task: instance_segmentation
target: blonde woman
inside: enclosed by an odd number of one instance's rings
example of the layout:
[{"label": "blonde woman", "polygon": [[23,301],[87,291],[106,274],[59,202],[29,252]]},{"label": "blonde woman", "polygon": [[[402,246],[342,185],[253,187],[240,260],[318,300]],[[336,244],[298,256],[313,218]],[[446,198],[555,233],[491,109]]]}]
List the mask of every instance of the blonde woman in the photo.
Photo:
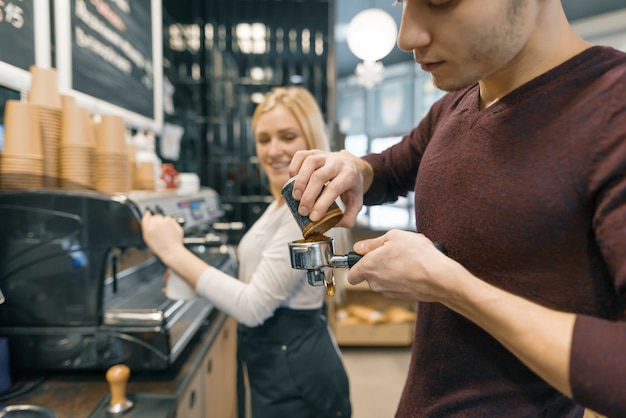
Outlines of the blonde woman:
[{"label": "blonde woman", "polygon": [[[241,240],[238,249],[240,267],[238,278],[231,277],[200,260],[182,245],[183,230],[172,218],[145,213],[142,223],[145,242],[159,258],[218,308],[238,320],[238,380],[239,416],[244,418],[247,402],[253,418],[296,417],[300,418],[351,417],[348,380],[338,349],[328,328],[323,312],[324,288],[309,286],[304,271],[291,268],[287,243],[302,238],[302,233],[281,196],[281,188],[289,179],[289,164],[296,151],[314,149],[329,150],[329,140],[322,114],[314,98],[306,89],[299,87],[275,87],[256,108],[252,121],[256,152],[262,169],[267,177],[274,200]],[[246,397],[244,378],[248,381],[249,390]]]}]

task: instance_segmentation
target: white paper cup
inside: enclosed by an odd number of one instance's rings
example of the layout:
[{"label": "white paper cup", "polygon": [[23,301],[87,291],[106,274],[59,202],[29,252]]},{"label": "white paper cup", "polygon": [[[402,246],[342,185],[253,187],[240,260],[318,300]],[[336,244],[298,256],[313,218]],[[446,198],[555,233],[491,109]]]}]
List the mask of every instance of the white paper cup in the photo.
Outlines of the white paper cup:
[{"label": "white paper cup", "polygon": [[183,172],[178,174],[178,180],[179,184],[177,189],[179,193],[197,193],[200,189],[200,181],[199,176],[195,173]]},{"label": "white paper cup", "polygon": [[177,274],[171,270],[169,272],[169,276],[166,282],[166,295],[169,299],[176,300],[185,300],[197,298],[198,296],[194,289],[182,278]]}]

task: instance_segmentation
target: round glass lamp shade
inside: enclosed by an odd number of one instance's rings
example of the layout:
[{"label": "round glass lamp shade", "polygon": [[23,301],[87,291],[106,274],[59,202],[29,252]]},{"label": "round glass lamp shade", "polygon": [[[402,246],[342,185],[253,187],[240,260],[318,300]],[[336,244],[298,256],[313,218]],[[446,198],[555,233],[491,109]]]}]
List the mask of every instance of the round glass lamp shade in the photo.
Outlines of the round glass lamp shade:
[{"label": "round glass lamp shade", "polygon": [[382,59],[390,53],[396,43],[397,33],[397,26],[393,17],[388,13],[382,9],[370,8],[359,13],[350,21],[347,32],[347,40],[348,46],[352,53],[359,58],[365,61],[376,61]]}]

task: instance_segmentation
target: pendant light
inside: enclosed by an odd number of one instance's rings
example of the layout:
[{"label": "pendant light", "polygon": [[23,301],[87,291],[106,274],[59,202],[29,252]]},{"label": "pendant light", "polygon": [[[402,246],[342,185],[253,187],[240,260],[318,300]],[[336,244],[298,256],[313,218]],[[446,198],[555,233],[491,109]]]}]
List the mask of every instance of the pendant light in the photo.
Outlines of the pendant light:
[{"label": "pendant light", "polygon": [[347,43],[350,50],[353,54],[363,61],[357,65],[355,72],[358,82],[366,88],[370,88],[383,80],[384,65],[380,61],[392,51],[396,43],[397,33],[397,26],[393,17],[384,10],[377,8],[370,8],[360,12],[350,21],[347,32]]}]

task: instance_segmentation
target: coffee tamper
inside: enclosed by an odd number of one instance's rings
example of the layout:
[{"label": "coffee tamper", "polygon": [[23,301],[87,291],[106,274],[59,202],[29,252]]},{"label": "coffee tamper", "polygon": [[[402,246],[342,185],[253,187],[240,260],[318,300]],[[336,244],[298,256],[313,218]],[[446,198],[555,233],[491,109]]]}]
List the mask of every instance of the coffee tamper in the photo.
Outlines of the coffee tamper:
[{"label": "coffee tamper", "polygon": [[291,177],[283,187],[281,193],[294,218],[299,226],[305,239],[317,234],[323,234],[333,227],[340,221],[344,214],[337,204],[338,203],[334,202],[323,217],[319,220],[314,222],[307,216],[303,216],[299,214],[298,209],[300,202],[293,197],[293,187],[296,177]]},{"label": "coffee tamper", "polygon": [[134,403],[126,397],[126,390],[127,384],[130,374],[130,370],[128,366],[121,364],[110,366],[106,373],[106,379],[108,382],[110,387],[111,397],[110,401],[106,408],[106,410],[109,414],[120,415],[128,411],[133,407]]}]

